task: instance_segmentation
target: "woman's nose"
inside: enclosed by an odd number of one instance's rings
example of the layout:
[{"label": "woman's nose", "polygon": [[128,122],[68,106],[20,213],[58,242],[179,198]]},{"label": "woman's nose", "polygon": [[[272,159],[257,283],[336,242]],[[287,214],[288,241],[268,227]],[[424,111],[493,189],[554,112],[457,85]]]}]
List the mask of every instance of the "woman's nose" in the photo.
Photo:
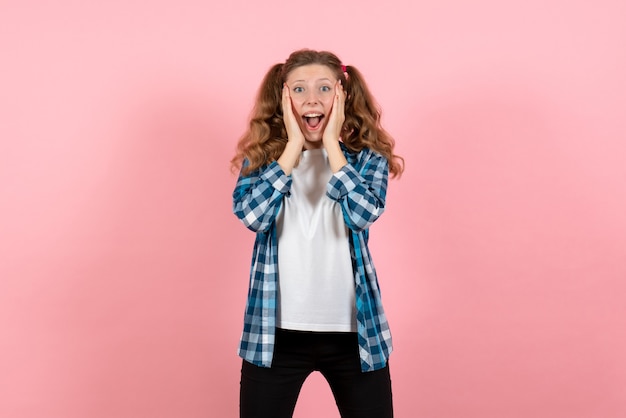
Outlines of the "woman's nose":
[{"label": "woman's nose", "polygon": [[317,94],[313,91],[309,91],[306,98],[306,103],[309,104],[315,104],[319,102],[319,98]]}]

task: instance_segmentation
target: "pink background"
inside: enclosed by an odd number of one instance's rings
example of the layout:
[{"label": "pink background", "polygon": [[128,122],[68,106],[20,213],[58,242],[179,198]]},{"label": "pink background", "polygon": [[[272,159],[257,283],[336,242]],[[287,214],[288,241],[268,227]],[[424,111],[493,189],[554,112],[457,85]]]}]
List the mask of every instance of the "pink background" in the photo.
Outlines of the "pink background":
[{"label": "pink background", "polygon": [[[232,216],[230,195],[235,181],[228,164],[248,116],[258,84],[268,67],[301,47],[328,49],[362,70],[384,110],[384,120],[408,166],[402,180],[390,183],[388,211],[372,229],[371,243],[397,348],[391,360],[396,416],[434,418],[619,418],[626,416],[626,40],[626,4],[623,0],[431,1],[262,2],[240,1],[1,1],[0,6],[0,416],[10,418],[237,417],[240,361],[235,352],[241,328],[253,235]],[[328,387],[317,374],[305,384],[295,417],[338,417]]]}]

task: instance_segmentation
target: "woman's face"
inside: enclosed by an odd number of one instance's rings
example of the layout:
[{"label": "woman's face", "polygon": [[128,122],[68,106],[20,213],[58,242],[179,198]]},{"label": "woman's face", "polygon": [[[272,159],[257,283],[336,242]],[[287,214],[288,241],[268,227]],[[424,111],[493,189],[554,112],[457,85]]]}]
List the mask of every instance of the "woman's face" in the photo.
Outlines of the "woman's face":
[{"label": "woman's face", "polygon": [[306,140],[305,148],[318,148],[322,146],[322,136],[328,122],[333,103],[337,78],[329,67],[319,64],[311,64],[295,68],[288,74],[286,82],[290,93],[293,110],[302,132]]}]

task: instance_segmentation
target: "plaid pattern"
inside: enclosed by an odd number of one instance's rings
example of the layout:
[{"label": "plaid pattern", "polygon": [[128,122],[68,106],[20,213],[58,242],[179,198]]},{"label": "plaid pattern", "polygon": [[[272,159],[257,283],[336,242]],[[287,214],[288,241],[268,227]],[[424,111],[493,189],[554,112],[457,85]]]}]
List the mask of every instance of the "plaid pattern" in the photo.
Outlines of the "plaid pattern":
[{"label": "plaid pattern", "polygon": [[[342,143],[341,145],[348,164],[332,176],[327,186],[327,196],[340,203],[344,220],[350,231],[350,247],[355,279],[358,337],[362,371],[373,371],[384,367],[392,350],[391,334],[383,309],[375,268],[368,248],[368,227],[384,212],[388,174],[388,162],[384,157],[368,149],[363,150],[356,154],[349,152]],[[271,367],[274,345],[276,319],[278,279],[278,253],[275,221],[284,197],[289,195],[291,180],[275,161],[246,176],[240,174],[233,195],[233,211],[245,226],[256,233],[251,266],[249,290],[244,319],[244,327],[239,349],[239,356],[258,366]]]}]

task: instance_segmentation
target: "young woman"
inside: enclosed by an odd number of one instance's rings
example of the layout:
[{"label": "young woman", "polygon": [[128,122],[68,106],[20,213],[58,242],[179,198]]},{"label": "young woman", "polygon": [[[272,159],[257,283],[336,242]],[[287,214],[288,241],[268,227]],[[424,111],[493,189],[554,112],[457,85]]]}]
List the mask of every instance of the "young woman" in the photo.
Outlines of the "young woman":
[{"label": "young woman", "polygon": [[240,417],[291,418],[302,385],[310,372],[319,371],[328,381],[343,418],[392,418],[392,398],[388,359],[392,350],[390,330],[383,310],[376,274],[368,248],[368,228],[384,212],[388,175],[399,176],[403,169],[403,160],[393,153],[394,141],[380,126],[380,112],[359,71],[354,66],[344,66],[333,53],[308,50],[293,52],[285,63],[273,65],[261,85],[248,129],[241,139],[232,164],[240,173],[233,195],[233,212],[256,236],[253,252],[249,290],[239,354],[244,359],[241,374]]}]

